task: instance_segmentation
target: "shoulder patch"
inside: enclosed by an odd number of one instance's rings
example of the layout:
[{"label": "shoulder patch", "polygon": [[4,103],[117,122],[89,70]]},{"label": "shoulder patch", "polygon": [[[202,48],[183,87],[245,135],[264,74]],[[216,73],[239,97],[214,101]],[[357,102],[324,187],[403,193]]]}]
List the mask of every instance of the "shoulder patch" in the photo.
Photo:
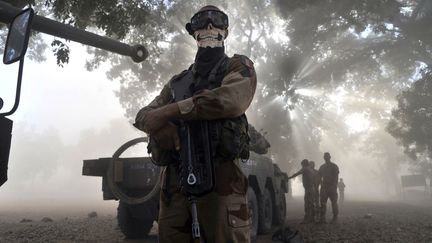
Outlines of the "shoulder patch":
[{"label": "shoulder patch", "polygon": [[242,56],[241,60],[243,64],[249,68],[253,68],[254,63],[248,58],[246,56]]},{"label": "shoulder patch", "polygon": [[243,55],[234,54],[233,58],[234,57],[235,58],[239,58],[242,64],[243,64],[249,68],[251,68],[249,69],[253,68],[254,63],[247,57]]}]

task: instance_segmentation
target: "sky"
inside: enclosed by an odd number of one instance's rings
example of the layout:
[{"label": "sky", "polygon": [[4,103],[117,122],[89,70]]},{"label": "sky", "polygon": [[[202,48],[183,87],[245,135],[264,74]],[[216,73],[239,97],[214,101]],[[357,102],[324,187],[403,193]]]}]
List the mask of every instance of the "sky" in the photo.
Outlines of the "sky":
[{"label": "sky", "polygon": [[[52,127],[57,128],[66,143],[73,143],[77,138],[78,131],[90,128],[96,128],[106,126],[109,120],[123,117],[123,111],[114,92],[120,85],[108,80],[105,75],[106,66],[89,73],[84,67],[87,54],[85,49],[81,44],[71,43],[70,47],[72,50],[69,63],[62,68],[56,65],[55,59],[49,49],[45,54],[47,61],[39,63],[26,59],[24,65],[21,100],[18,110],[11,117],[15,123],[25,122],[37,129]],[[18,70],[18,64],[13,64],[9,66],[0,65],[1,81],[0,97],[4,99],[5,107],[1,110],[5,111],[12,106],[15,95],[16,81]]]}]

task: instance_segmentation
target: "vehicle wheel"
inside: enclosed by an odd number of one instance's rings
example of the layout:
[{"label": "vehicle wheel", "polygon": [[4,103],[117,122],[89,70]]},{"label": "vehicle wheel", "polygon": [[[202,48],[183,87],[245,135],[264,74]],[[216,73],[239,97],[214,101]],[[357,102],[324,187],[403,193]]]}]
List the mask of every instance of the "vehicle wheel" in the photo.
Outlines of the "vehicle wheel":
[{"label": "vehicle wheel", "polygon": [[258,220],[259,218],[258,227],[258,232],[263,234],[268,233],[270,232],[272,227],[273,209],[273,205],[270,191],[266,188],[265,188],[263,193],[260,199],[258,214]]},{"label": "vehicle wheel", "polygon": [[285,222],[286,216],[286,205],[285,194],[282,194],[277,197],[279,201],[278,201],[279,203],[278,208],[274,210],[274,224],[278,226],[283,224]]},{"label": "vehicle wheel", "polygon": [[251,214],[251,238],[252,242],[255,242],[257,238],[258,228],[258,203],[257,198],[255,192],[253,188],[249,186],[247,192],[247,198],[249,211]]},{"label": "vehicle wheel", "polygon": [[121,231],[127,238],[132,239],[141,239],[146,237],[150,231],[153,225],[153,219],[146,219],[148,220],[142,219],[134,218],[131,213],[129,209],[129,205],[125,203],[120,201],[118,207],[117,218],[119,226]]}]

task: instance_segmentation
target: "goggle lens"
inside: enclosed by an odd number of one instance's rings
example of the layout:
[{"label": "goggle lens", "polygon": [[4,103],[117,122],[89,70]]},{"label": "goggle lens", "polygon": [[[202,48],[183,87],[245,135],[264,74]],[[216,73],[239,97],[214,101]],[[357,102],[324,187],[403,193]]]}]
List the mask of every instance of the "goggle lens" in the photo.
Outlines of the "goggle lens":
[{"label": "goggle lens", "polygon": [[220,28],[224,28],[222,29],[228,28],[228,19],[227,15],[220,11],[210,10],[206,11],[200,12],[194,15],[191,19],[191,26],[193,30],[197,30],[206,27],[209,22],[211,22],[215,27]]}]

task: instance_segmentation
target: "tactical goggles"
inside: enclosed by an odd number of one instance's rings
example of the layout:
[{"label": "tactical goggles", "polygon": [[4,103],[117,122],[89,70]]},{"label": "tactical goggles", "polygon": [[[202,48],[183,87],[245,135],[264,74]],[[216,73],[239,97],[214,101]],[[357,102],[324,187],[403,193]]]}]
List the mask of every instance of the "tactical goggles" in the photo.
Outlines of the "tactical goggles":
[{"label": "tactical goggles", "polygon": [[214,27],[224,29],[228,28],[228,16],[224,13],[222,11],[212,10],[205,10],[207,11],[202,11],[195,14],[191,19],[191,26],[194,31],[205,28],[208,24],[210,21]]}]

